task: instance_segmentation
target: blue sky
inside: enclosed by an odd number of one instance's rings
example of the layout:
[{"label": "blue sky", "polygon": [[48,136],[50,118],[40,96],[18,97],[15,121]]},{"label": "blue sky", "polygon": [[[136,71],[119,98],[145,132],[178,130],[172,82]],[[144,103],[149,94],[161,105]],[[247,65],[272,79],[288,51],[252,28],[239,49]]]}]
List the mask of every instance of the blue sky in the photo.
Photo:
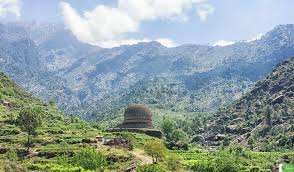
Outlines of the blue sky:
[{"label": "blue sky", "polygon": [[79,40],[96,45],[107,47],[118,46],[122,44],[130,44],[144,41],[157,40],[168,46],[172,46],[184,44],[213,44],[222,40],[224,45],[230,41],[247,40],[269,31],[275,26],[279,24],[290,24],[294,23],[294,0],[67,0],[63,1],[53,0],[0,0],[0,21],[4,22],[17,20],[22,21],[59,22],[65,23],[66,27],[70,29]]}]

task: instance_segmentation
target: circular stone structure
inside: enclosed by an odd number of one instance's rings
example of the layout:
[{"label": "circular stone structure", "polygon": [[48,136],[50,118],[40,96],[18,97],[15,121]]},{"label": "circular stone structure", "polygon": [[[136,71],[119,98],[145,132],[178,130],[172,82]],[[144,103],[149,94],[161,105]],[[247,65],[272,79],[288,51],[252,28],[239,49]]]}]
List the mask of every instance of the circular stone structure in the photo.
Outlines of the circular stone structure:
[{"label": "circular stone structure", "polygon": [[111,128],[106,131],[113,132],[132,132],[137,133],[146,134],[150,136],[160,138],[162,137],[162,133],[160,130],[153,128],[152,121],[152,114],[150,110],[149,110],[147,106],[140,104],[130,104],[124,113],[124,119],[123,123],[114,128]]},{"label": "circular stone structure", "polygon": [[122,125],[120,126],[123,128],[153,128],[152,123],[152,114],[150,110],[149,110],[147,106],[140,104],[131,104],[133,105],[129,105],[127,109],[125,110],[124,115],[124,121]]}]

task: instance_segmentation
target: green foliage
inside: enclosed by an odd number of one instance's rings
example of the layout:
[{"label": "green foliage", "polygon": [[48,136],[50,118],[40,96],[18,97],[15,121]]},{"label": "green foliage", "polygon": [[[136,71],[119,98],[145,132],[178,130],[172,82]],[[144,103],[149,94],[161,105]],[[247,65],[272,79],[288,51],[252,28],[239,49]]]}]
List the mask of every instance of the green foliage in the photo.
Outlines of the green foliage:
[{"label": "green foliage", "polygon": [[86,170],[85,170],[81,167],[72,166],[68,165],[66,166],[55,164],[28,164],[27,167],[29,170],[38,171],[46,171],[63,172],[86,172]]},{"label": "green foliage", "polygon": [[43,113],[40,108],[33,107],[29,107],[21,110],[17,119],[17,123],[20,127],[22,131],[27,132],[29,135],[34,134],[38,126],[39,127],[42,123],[42,113]]},{"label": "green foliage", "polygon": [[64,154],[61,155],[56,158],[57,160],[56,159],[57,163],[57,164],[65,166],[68,166],[69,162],[68,157]]},{"label": "green foliage", "polygon": [[12,88],[9,88],[2,90],[2,93],[7,96],[14,96],[15,94],[14,90]]},{"label": "green foliage", "polygon": [[264,110],[265,121],[266,125],[270,128],[272,127],[272,115],[274,111],[272,107],[268,105],[267,105]]},{"label": "green foliage", "polygon": [[94,149],[88,148],[84,148],[86,149],[83,149],[79,152],[74,155],[73,160],[73,164],[80,166],[87,170],[92,170],[103,171],[107,163],[106,164],[106,159],[104,155],[100,152],[98,152]]},{"label": "green foliage", "polygon": [[151,164],[147,165],[139,166],[137,170],[139,172],[165,172],[164,168],[160,165],[156,164]]},{"label": "green foliage", "polygon": [[56,106],[56,102],[54,100],[50,100],[49,103],[51,107],[55,107]]},{"label": "green foliage", "polygon": [[186,133],[180,129],[175,129],[172,133],[171,140],[173,141],[177,141],[175,142],[180,141],[187,141],[188,139],[188,137]]},{"label": "green foliage", "polygon": [[156,163],[161,159],[163,159],[165,157],[166,153],[166,148],[164,144],[161,140],[155,139],[154,140],[150,140],[145,143],[144,148],[147,154],[151,156],[152,156],[153,162]]},{"label": "green foliage", "polygon": [[230,144],[230,139],[227,137],[225,137],[222,144],[224,145],[222,146],[229,146]]},{"label": "green foliage", "polygon": [[284,164],[282,168],[283,168],[283,172],[293,172],[294,170],[294,164]]},{"label": "green foliage", "polygon": [[11,149],[6,153],[7,160],[8,159],[10,161],[17,161],[19,158],[15,150]]},{"label": "green foliage", "polygon": [[27,149],[29,152],[30,142],[30,136],[34,134],[37,128],[37,127],[41,126],[42,122],[42,113],[43,113],[41,109],[36,107],[29,107],[21,110],[17,119],[17,123],[20,127],[23,132],[27,132],[28,137],[27,142]]},{"label": "green foliage", "polygon": [[163,133],[167,140],[171,140],[172,138],[173,133],[176,128],[176,124],[173,120],[169,119],[165,119],[165,121],[164,119],[161,125],[161,129]]},{"label": "green foliage", "polygon": [[168,169],[170,169],[172,171],[177,171],[181,166],[181,159],[179,155],[175,154],[169,154],[166,159]]}]

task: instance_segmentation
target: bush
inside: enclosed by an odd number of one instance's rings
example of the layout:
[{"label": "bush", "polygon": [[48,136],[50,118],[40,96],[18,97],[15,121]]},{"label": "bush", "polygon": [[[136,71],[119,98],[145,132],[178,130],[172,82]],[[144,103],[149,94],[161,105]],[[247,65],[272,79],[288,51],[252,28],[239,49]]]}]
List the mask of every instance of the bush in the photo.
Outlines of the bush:
[{"label": "bush", "polygon": [[207,161],[198,161],[196,162],[192,165],[191,169],[196,172],[210,172],[214,170],[214,168],[212,166],[211,162]]},{"label": "bush", "polygon": [[175,154],[172,154],[168,156],[167,159],[167,165],[170,170],[175,171],[181,167],[180,157],[179,156]]},{"label": "bush", "polygon": [[12,150],[9,150],[6,154],[7,159],[10,161],[17,161],[19,158],[16,152],[17,151],[10,149]]},{"label": "bush", "polygon": [[157,140],[148,140],[145,144],[144,148],[147,154],[151,156],[152,156],[153,162],[153,163],[157,163],[160,159],[163,159],[166,153],[166,148],[164,144],[160,140],[156,139]]},{"label": "bush", "polygon": [[87,170],[94,170],[103,171],[103,170],[105,167],[106,163],[106,159],[104,155],[100,152],[98,152],[94,149],[88,148],[86,148],[74,155],[73,160],[73,164],[80,166]]},{"label": "bush", "polygon": [[165,172],[164,168],[161,166],[157,164],[151,164],[147,165],[139,166],[137,170],[139,172]]}]

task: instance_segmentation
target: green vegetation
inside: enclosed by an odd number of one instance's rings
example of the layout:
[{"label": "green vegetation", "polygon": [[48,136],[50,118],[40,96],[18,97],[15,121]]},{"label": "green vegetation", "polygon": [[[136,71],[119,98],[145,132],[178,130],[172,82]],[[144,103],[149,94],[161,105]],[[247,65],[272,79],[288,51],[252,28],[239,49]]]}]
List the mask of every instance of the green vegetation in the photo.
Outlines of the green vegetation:
[{"label": "green vegetation", "polygon": [[30,136],[34,134],[37,128],[37,127],[41,126],[42,122],[42,112],[40,108],[36,108],[28,107],[29,108],[22,109],[18,116],[17,121],[17,123],[20,127],[23,132],[27,132],[27,150],[29,153],[30,141]]},{"label": "green vegetation", "polygon": [[[156,126],[162,129],[164,135],[164,139],[158,139],[145,135],[125,132],[113,133],[106,132],[104,123],[88,123],[72,116],[66,116],[58,110],[53,100],[47,103],[34,97],[19,87],[6,76],[1,73],[0,81],[0,171],[41,171],[71,172],[80,171],[84,172],[107,171],[124,171],[134,163],[138,171],[145,172],[175,171],[222,172],[270,171],[277,166],[277,161],[286,156],[294,161],[293,142],[294,125],[290,114],[293,114],[293,99],[288,96],[291,91],[293,83],[285,84],[286,87],[269,97],[269,90],[257,91],[260,96],[254,97],[246,95],[232,106],[225,109],[220,109],[218,113],[214,115],[192,112],[182,113],[155,108],[152,109]],[[105,139],[120,138],[128,139],[131,144],[128,148],[103,145],[96,139],[97,134]],[[287,76],[283,73],[290,70],[289,66],[280,66],[275,72],[276,78]],[[293,166],[289,164],[284,166],[285,171],[290,170]],[[276,95],[281,93],[284,95],[283,101]],[[271,87],[273,81],[268,79],[267,84]],[[266,101],[279,102],[275,104],[270,103],[266,105]],[[275,77],[271,75],[267,78]],[[269,142],[264,142],[266,138]],[[26,151],[26,147],[31,150]]]},{"label": "green vegetation", "polygon": [[166,153],[166,148],[164,144],[163,145],[162,141],[158,140],[150,140],[145,143],[144,148],[147,154],[151,156],[152,158],[153,163],[157,163],[165,157]]},{"label": "green vegetation", "polygon": [[284,164],[282,168],[282,172],[293,172],[294,170],[294,164]]},{"label": "green vegetation", "polygon": [[87,170],[90,170],[103,171],[107,163],[106,164],[106,159],[104,155],[100,152],[97,152],[97,150],[87,148],[89,149],[85,149],[75,154],[73,158],[73,163],[78,166],[82,167]]}]

